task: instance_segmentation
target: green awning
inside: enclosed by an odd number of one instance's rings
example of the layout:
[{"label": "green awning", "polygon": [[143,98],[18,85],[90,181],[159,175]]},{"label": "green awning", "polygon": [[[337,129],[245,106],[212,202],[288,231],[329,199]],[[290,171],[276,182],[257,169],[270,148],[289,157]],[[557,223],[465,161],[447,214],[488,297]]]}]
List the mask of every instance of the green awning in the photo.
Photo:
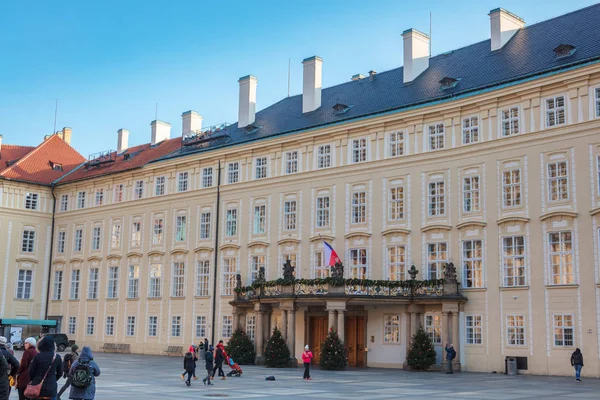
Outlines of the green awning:
[{"label": "green awning", "polygon": [[43,326],[54,327],[58,324],[56,320],[43,320],[21,319],[9,319],[3,318],[5,319],[0,319],[0,326],[25,325]]}]

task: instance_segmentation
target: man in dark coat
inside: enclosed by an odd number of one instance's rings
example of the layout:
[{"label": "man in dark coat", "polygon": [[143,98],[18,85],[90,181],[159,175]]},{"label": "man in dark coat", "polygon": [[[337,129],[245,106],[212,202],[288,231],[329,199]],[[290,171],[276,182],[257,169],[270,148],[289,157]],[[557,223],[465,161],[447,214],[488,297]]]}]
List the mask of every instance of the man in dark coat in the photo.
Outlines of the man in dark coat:
[{"label": "man in dark coat", "polygon": [[582,367],[584,366],[583,361],[583,356],[579,348],[575,348],[577,349],[572,353],[571,358],[571,365],[575,368],[576,376],[576,381],[581,382],[580,376]]},{"label": "man in dark coat", "polygon": [[40,397],[47,397],[51,399],[56,397],[58,391],[57,382],[63,375],[62,359],[59,355],[55,353],[55,343],[51,335],[47,335],[38,342],[38,349],[39,353],[35,356],[29,367],[29,373],[32,385],[38,385],[47,373],[40,392]]},{"label": "man in dark coat", "polygon": [[[7,341],[6,337],[0,336],[0,351],[10,366],[10,370],[8,375],[12,377],[13,381],[16,380],[17,373],[20,365],[18,361],[9,351],[6,347]],[[11,388],[9,385],[8,390],[8,395],[10,395]]]},{"label": "man in dark coat", "polygon": [[0,400],[8,400],[9,396],[9,384],[8,379],[9,365],[6,360],[2,353],[0,353]]},{"label": "man in dark coat", "polygon": [[448,374],[453,374],[453,368],[452,363],[454,359],[456,356],[456,352],[452,344],[447,344],[445,349],[446,353],[446,358],[448,366],[448,370],[445,372]]},{"label": "man in dark coat", "polygon": [[225,359],[223,340],[220,340],[218,345],[217,346],[215,354],[215,365],[213,369],[212,379],[213,378],[214,379],[215,374],[218,369],[218,376],[219,376],[223,377],[220,379],[225,380],[226,378],[222,368],[223,362]]},{"label": "man in dark coat", "polygon": [[213,385],[211,382],[212,375],[213,369],[213,350],[215,350],[211,347],[206,351],[205,360],[205,366],[208,376],[203,379],[203,383],[206,385]]}]

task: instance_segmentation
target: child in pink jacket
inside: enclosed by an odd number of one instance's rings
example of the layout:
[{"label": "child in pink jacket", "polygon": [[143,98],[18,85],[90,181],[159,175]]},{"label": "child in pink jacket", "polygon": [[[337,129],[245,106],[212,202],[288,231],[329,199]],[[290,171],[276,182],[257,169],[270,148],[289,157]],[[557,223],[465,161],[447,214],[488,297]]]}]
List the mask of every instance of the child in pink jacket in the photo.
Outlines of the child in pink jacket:
[{"label": "child in pink jacket", "polygon": [[304,380],[311,380],[310,373],[310,364],[313,357],[312,353],[309,349],[309,345],[306,345],[303,353],[302,354],[302,358],[304,365],[305,368],[304,373]]}]

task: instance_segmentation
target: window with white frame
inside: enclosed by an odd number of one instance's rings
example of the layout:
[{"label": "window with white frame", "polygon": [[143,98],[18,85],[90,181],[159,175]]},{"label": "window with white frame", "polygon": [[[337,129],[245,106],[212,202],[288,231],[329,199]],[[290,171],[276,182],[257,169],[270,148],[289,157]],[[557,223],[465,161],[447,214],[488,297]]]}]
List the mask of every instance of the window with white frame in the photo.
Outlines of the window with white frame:
[{"label": "window with white frame", "polygon": [[159,245],[163,244],[164,236],[164,219],[160,217],[156,217],[154,220],[153,229],[153,244],[155,245]]},{"label": "window with white frame", "polygon": [[443,123],[438,123],[434,124],[428,126],[428,149],[431,151],[445,148],[445,132]]},{"label": "window with white frame", "polygon": [[181,335],[181,316],[172,316],[171,327],[171,337],[180,337]]},{"label": "window with white frame", "polygon": [[181,262],[173,262],[172,279],[172,292],[171,297],[184,297],[185,295],[184,291],[185,287],[185,263]]},{"label": "window with white frame", "polygon": [[525,346],[525,317],[522,315],[506,315],[507,335],[507,346]]},{"label": "window with white frame", "polygon": [[445,181],[435,181],[428,184],[428,214],[430,217],[439,216],[445,216]]},{"label": "window with white frame", "polygon": [[86,192],[82,191],[80,191],[79,193],[78,191],[77,202],[77,208],[81,209],[84,208],[85,208]]},{"label": "window with white frame", "polygon": [[599,197],[600,195],[600,156],[599,154],[596,158],[596,162],[597,166],[596,165],[597,175],[597,187]]},{"label": "window with white frame", "polygon": [[131,242],[131,247],[138,247],[141,245],[141,241],[142,225],[141,221],[134,221],[133,223],[132,221]]},{"label": "window with white frame", "polygon": [[481,345],[483,336],[482,333],[483,332],[482,317],[481,315],[467,315],[465,318],[465,326],[466,344],[477,345]]},{"label": "window with white frame", "polygon": [[501,122],[501,133],[503,137],[505,137],[520,134],[520,112],[518,107],[511,107],[506,109],[501,110],[500,114]]},{"label": "window with white frame", "polygon": [[324,257],[324,251],[316,251],[314,254],[314,278],[320,279],[325,278],[330,276],[330,269],[328,265],[324,265],[326,264]]},{"label": "window with white frame", "polygon": [[545,103],[546,105],[546,126],[551,127],[563,124],[566,122],[565,115],[565,100],[564,96],[557,96],[557,97],[546,99]]},{"label": "window with white frame", "polygon": [[290,263],[294,268],[292,275],[295,277],[297,277],[298,276],[296,272],[297,262],[297,254],[293,253],[289,253],[287,254],[282,254],[282,259],[285,262],[289,260]]},{"label": "window with white frame", "polygon": [[203,188],[212,187],[213,185],[213,169],[212,167],[208,167],[203,169],[202,176],[202,186]]},{"label": "window with white frame", "polygon": [[267,165],[268,160],[267,157],[260,157],[255,159],[255,179],[262,179],[267,177],[267,171],[268,163]]},{"label": "window with white frame", "polygon": [[53,293],[52,300],[61,300],[62,298],[63,273],[63,271],[59,270],[54,271],[53,289]]},{"label": "window with white frame", "polygon": [[481,240],[466,240],[462,242],[462,253],[463,275],[463,287],[468,288],[476,288],[483,287],[483,249]]},{"label": "window with white frame", "polygon": [[135,336],[135,329],[136,317],[134,316],[128,316],[127,319],[126,332],[126,336]]},{"label": "window with white frame", "polygon": [[196,296],[208,296],[209,294],[210,266],[209,260],[198,260],[196,263]]},{"label": "window with white frame", "polygon": [[139,277],[140,269],[139,265],[130,265],[128,269],[128,281],[127,298],[134,299],[139,297]]},{"label": "window with white frame", "polygon": [[109,269],[108,279],[107,292],[107,298],[112,299],[116,299],[118,296],[118,289],[119,267],[115,266],[111,266]]},{"label": "window with white frame", "polygon": [[548,178],[548,188],[549,202],[553,202],[567,200],[569,199],[568,174],[567,165],[567,161],[561,161],[547,164]]},{"label": "window with white frame", "polygon": [[68,201],[69,197],[68,194],[64,194],[61,196],[60,207],[60,211],[63,212],[68,210]]},{"label": "window with white frame", "polygon": [[225,315],[227,316],[222,316],[222,326],[221,337],[224,338],[230,338],[232,335],[233,321],[233,317],[230,315]]},{"label": "window with white frame", "polygon": [[569,314],[555,314],[553,319],[554,341],[554,347],[574,347],[574,330],[573,315]]},{"label": "window with white frame", "polygon": [[106,319],[105,328],[105,332],[107,336],[113,336],[114,334],[115,321],[115,317],[113,316],[107,316]]},{"label": "window with white frame", "polygon": [[367,279],[367,264],[368,260],[366,248],[360,248],[358,249],[350,249],[350,266],[349,277],[352,279]]},{"label": "window with white frame", "polygon": [[552,284],[557,285],[574,283],[573,270],[573,260],[572,233],[569,231],[563,231],[559,232],[550,232],[548,235],[548,243],[549,247],[548,251],[552,280]]},{"label": "window with white frame", "polygon": [[95,206],[100,206],[104,204],[104,191],[101,187],[100,189],[97,189],[95,193]]},{"label": "window with white frame", "polygon": [[195,337],[198,338],[202,338],[206,337],[206,333],[207,317],[205,316],[196,316],[196,324]]},{"label": "window with white frame", "polygon": [[60,231],[58,232],[57,241],[57,253],[59,254],[63,254],[65,250],[66,234],[66,232],[64,231]]},{"label": "window with white frame", "polygon": [[425,278],[429,280],[441,279],[442,275],[443,269],[448,259],[447,246],[447,242],[440,242],[436,243],[427,243],[427,270]]},{"label": "window with white frame", "polygon": [[211,233],[211,212],[203,212],[200,216],[200,239],[210,239]]},{"label": "window with white frame", "polygon": [[388,135],[388,149],[389,157],[395,157],[400,156],[404,154],[404,132],[393,132]]},{"label": "window with white frame", "polygon": [[97,299],[98,297],[99,272],[99,268],[90,268],[89,270],[88,289],[87,298],[90,299]]},{"label": "window with white frame", "polygon": [[94,335],[95,321],[95,317],[91,316],[88,316],[87,320],[86,333],[88,335]]},{"label": "window with white frame", "polygon": [[228,163],[228,179],[226,183],[231,184],[239,182],[239,162]]},{"label": "window with white frame", "polygon": [[394,246],[387,246],[388,262],[388,279],[392,281],[400,281],[406,279],[406,247],[402,245],[398,245]]},{"label": "window with white frame", "polygon": [[99,226],[94,226],[92,232],[92,251],[98,251],[100,250],[101,240],[101,227]]},{"label": "window with white frame", "polygon": [[367,138],[361,138],[359,139],[353,139],[351,143],[352,147],[352,157],[351,159],[353,164],[367,161]]},{"label": "window with white frame", "polygon": [[256,319],[256,315],[254,314],[246,314],[246,321],[245,332],[249,338],[250,340],[254,341],[255,337]]},{"label": "window with white frame", "polygon": [[599,88],[595,88],[594,92],[595,94],[595,113],[596,117],[600,117],[600,86]]},{"label": "window with white frame", "polygon": [[258,277],[260,270],[260,268],[264,268],[266,272],[266,265],[265,256],[252,256],[251,261],[250,282],[249,281],[250,284],[254,282]]},{"label": "window with white frame", "polygon": [[73,316],[71,316],[70,318],[69,316],[68,327],[68,334],[71,335],[75,335],[76,333],[77,317]]},{"label": "window with white frame", "polygon": [[16,298],[19,299],[27,300],[32,298],[32,291],[33,271],[28,269],[19,269],[18,274],[17,289],[16,294]]},{"label": "window with white frame", "polygon": [[143,180],[139,180],[135,182],[134,189],[134,199],[142,199],[144,195],[144,182]]},{"label": "window with white frame", "polygon": [[162,176],[160,176],[155,178],[155,195],[158,196],[166,194],[166,177]]},{"label": "window with white frame", "polygon": [[112,227],[111,240],[111,248],[114,249],[119,249],[121,244],[121,224],[119,223],[114,223]]},{"label": "window with white frame", "polygon": [[463,210],[465,213],[476,212],[480,211],[480,180],[479,176],[470,176],[463,178]]},{"label": "window with white frame", "polygon": [[316,226],[319,228],[329,227],[330,223],[330,196],[319,196],[316,200]]},{"label": "window with white frame", "polygon": [[223,258],[223,290],[222,292],[224,296],[230,296],[234,294],[234,289],[236,284],[237,266],[237,259],[232,257],[230,258]]},{"label": "window with white frame", "polygon": [[522,236],[511,236],[502,238],[502,262],[504,274],[504,287],[525,286],[525,238]]},{"label": "window with white frame", "polygon": [[351,224],[362,224],[366,223],[366,192],[362,191],[357,191],[352,193],[351,206]]},{"label": "window with white frame", "polygon": [[178,173],[178,192],[184,192],[188,190],[188,185],[189,173],[187,172],[182,172]]},{"label": "window with white frame", "polygon": [[284,221],[283,226],[284,230],[289,231],[297,230],[296,229],[297,206],[297,202],[294,200],[284,201]]},{"label": "window with white frame", "polygon": [[462,140],[463,144],[467,144],[479,142],[479,121],[478,117],[474,116],[474,117],[463,118],[462,125]]},{"label": "window with white frame", "polygon": [[38,195],[37,193],[33,193],[27,192],[25,198],[25,209],[36,210],[38,209]]},{"label": "window with white frame", "polygon": [[80,252],[82,251],[83,243],[83,229],[76,229],[75,232],[74,243],[74,247],[73,251],[76,252]]},{"label": "window with white frame", "polygon": [[70,293],[70,300],[75,300],[79,299],[80,277],[81,273],[82,272],[78,269],[71,271]]},{"label": "window with white frame", "polygon": [[186,239],[186,233],[187,219],[185,215],[180,215],[176,217],[176,224],[175,241],[178,242],[184,242]]},{"label": "window with white frame", "polygon": [[290,151],[285,153],[285,160],[284,158],[285,166],[285,172],[286,174],[290,174],[297,173],[299,169],[298,166],[298,157],[299,159],[298,151]]},{"label": "window with white frame", "polygon": [[331,145],[327,144],[328,145],[322,145],[318,146],[317,153],[317,169],[328,168],[332,166],[332,161],[331,163],[332,158],[331,151]]},{"label": "window with white frame", "polygon": [[437,314],[426,314],[424,321],[425,331],[429,336],[431,341],[435,344],[442,344],[441,328],[442,330],[441,316]]},{"label": "window with white frame", "polygon": [[513,170],[503,171],[502,185],[503,201],[503,208],[517,207],[521,205],[521,178],[520,169],[515,169]]},{"label": "window with white frame", "polygon": [[151,337],[156,337],[158,333],[158,317],[156,316],[149,316],[148,319],[148,336]]},{"label": "window with white frame", "polygon": [[21,251],[24,253],[33,253],[35,249],[35,231],[31,229],[25,229],[24,231],[23,229]]},{"label": "window with white frame", "polygon": [[149,277],[148,298],[160,298],[162,294],[162,264],[151,264],[149,270]]},{"label": "window with white frame", "polygon": [[266,222],[267,218],[266,213],[266,205],[258,205],[254,207],[254,227],[253,234],[266,234]]},{"label": "window with white frame", "polygon": [[389,189],[388,204],[388,219],[392,221],[396,221],[404,219],[404,187],[400,186],[396,186]]},{"label": "window with white frame", "polygon": [[400,315],[384,315],[384,343],[400,343]]},{"label": "window with white frame", "polygon": [[231,209],[227,209],[226,214],[226,231],[225,235],[229,237],[238,235],[237,234],[237,209],[233,208]]},{"label": "window with white frame", "polygon": [[124,184],[116,184],[114,187],[114,202],[116,203],[124,201]]}]

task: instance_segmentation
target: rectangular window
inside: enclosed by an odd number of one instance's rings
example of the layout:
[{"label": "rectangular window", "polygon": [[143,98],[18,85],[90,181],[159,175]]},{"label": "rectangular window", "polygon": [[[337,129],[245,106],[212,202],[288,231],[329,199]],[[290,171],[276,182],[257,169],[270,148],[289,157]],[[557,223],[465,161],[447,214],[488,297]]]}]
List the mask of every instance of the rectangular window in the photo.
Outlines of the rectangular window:
[{"label": "rectangular window", "polygon": [[478,117],[473,117],[463,118],[462,129],[462,138],[463,144],[467,144],[479,142],[479,128],[478,121],[479,123]]},{"label": "rectangular window", "polygon": [[184,291],[185,287],[185,263],[181,262],[177,262],[173,264],[172,281],[172,297],[184,297],[185,295]]},{"label": "rectangular window", "polygon": [[23,231],[22,238],[22,244],[21,251],[25,253],[33,253],[35,248],[35,231],[33,230],[27,230],[27,229]]},{"label": "rectangular window", "polygon": [[149,271],[149,287],[148,298],[157,298],[161,297],[162,287],[162,264],[151,264]]},{"label": "rectangular window", "polygon": [[154,220],[153,231],[153,244],[155,245],[159,245],[163,244],[164,234],[164,219],[162,218],[155,218]]},{"label": "rectangular window", "polygon": [[19,299],[27,300],[32,298],[32,289],[33,271],[31,270],[19,269],[18,274],[17,290],[16,294],[16,298]]},{"label": "rectangular window", "polygon": [[103,205],[104,196],[104,192],[103,189],[97,189],[95,193],[95,204],[96,206],[100,206]]},{"label": "rectangular window", "polygon": [[116,223],[112,225],[111,244],[111,248],[114,249],[119,249],[121,241],[120,242],[121,236],[121,224],[117,223]]},{"label": "rectangular window", "polygon": [[600,88],[595,88],[594,93],[595,91],[595,113],[596,117],[600,117]]},{"label": "rectangular window", "polygon": [[505,137],[520,134],[519,115],[519,107],[512,107],[507,109],[501,110],[501,128],[502,136]]},{"label": "rectangular window", "polygon": [[250,283],[249,281],[250,284],[254,282],[258,277],[261,268],[264,268],[266,270],[265,266],[266,268],[265,256],[252,256],[251,260]]},{"label": "rectangular window", "polygon": [[124,195],[123,197],[124,191],[124,185],[122,184],[118,184],[114,186],[114,202],[116,203],[124,201]]},{"label": "rectangular window", "polygon": [[252,314],[247,314],[246,317],[246,322],[245,331],[250,340],[254,341],[255,337],[256,325],[256,315]]},{"label": "rectangular window", "polygon": [[358,192],[352,192],[352,202],[351,207],[352,205],[351,224],[362,224],[366,223],[366,192],[362,191]]},{"label": "rectangular window", "polygon": [[387,248],[388,252],[388,279],[394,281],[406,280],[406,246],[390,246]]},{"label": "rectangular window", "polygon": [[573,316],[569,314],[561,314],[559,315],[554,315],[554,322],[553,326],[554,330],[554,346],[559,347],[574,347],[574,329]]},{"label": "rectangular window", "polygon": [[113,336],[114,334],[114,327],[115,317],[113,316],[108,316],[106,317],[105,332],[107,336]]},{"label": "rectangular window", "polygon": [[83,237],[83,229],[77,229],[75,230],[74,247],[74,252],[80,252],[82,251]]},{"label": "rectangular window", "polygon": [[133,265],[129,266],[128,273],[128,283],[127,298],[139,298],[139,265]]},{"label": "rectangular window", "polygon": [[202,212],[200,218],[200,239],[210,239],[211,233],[211,212]]},{"label": "rectangular window", "polygon": [[95,321],[95,317],[91,316],[88,316],[87,320],[86,333],[88,335],[94,335]]},{"label": "rectangular window", "polygon": [[52,300],[61,300],[62,298],[62,291],[63,275],[63,271],[56,271],[54,272],[54,276],[53,295]]},{"label": "rectangular window", "polygon": [[230,296],[234,294],[234,289],[236,284],[237,264],[237,258],[223,258],[223,296]]},{"label": "rectangular window", "polygon": [[394,221],[402,220],[404,217],[404,188],[400,186],[398,187],[391,187],[389,191],[388,203],[389,205],[388,216],[389,220]]},{"label": "rectangular window", "polygon": [[92,237],[92,251],[98,251],[100,250],[101,240],[101,226],[97,226],[93,228]]},{"label": "rectangular window", "polygon": [[564,231],[562,232],[552,232],[548,234],[549,246],[549,260],[552,278],[552,283],[556,285],[567,284],[574,284],[573,269],[573,254],[571,232],[569,231]]},{"label": "rectangular window", "polygon": [[332,166],[331,159],[331,145],[320,145],[322,146],[318,146],[317,155],[317,169],[328,168]]},{"label": "rectangular window", "polygon": [[57,246],[57,253],[62,254],[64,253],[65,249],[66,236],[66,232],[64,231],[60,231],[59,233],[58,231]]},{"label": "rectangular window", "polygon": [[513,207],[517,207],[521,205],[521,177],[519,168],[514,170],[504,171],[503,174],[502,184],[503,186],[502,190],[503,194],[503,207],[506,208]]},{"label": "rectangular window", "polygon": [[567,162],[562,160],[561,162],[549,163],[547,167],[548,171],[548,186],[549,202],[553,202],[567,200],[569,199],[568,177]]},{"label": "rectangular window", "polygon": [[134,189],[134,199],[142,199],[144,195],[144,181],[140,180],[139,180],[135,182]]},{"label": "rectangular window", "polygon": [[155,195],[158,196],[166,194],[166,177],[162,176],[158,177],[156,177],[155,182]]},{"label": "rectangular window", "polygon": [[88,291],[87,298],[90,299],[97,299],[98,297],[99,270],[98,268],[90,268],[89,270]]},{"label": "rectangular window", "polygon": [[186,225],[187,220],[186,216],[177,216],[176,219],[176,230],[175,241],[178,242],[184,242],[186,239],[186,229],[187,223]]},{"label": "rectangular window", "polygon": [[465,320],[465,324],[466,344],[481,345],[482,343],[482,332],[483,328],[482,323],[482,316],[478,315],[467,315]]},{"label": "rectangular window", "polygon": [[513,236],[511,237],[504,237],[502,240],[503,244],[502,253],[502,260],[504,275],[504,287],[521,286],[525,286],[525,240],[523,236]]},{"label": "rectangular window", "polygon": [[439,124],[428,125],[428,146],[430,151],[441,149],[443,149],[445,144],[445,138],[444,123],[437,123]]},{"label": "rectangular window", "polygon": [[442,327],[441,320],[441,315],[425,315],[425,331],[429,336],[431,341],[435,344],[441,344],[442,342],[441,331]]},{"label": "rectangular window", "polygon": [[212,187],[213,185],[213,169],[212,167],[208,167],[203,169],[202,180],[202,186],[203,188]]},{"label": "rectangular window", "polygon": [[266,205],[259,205],[254,207],[254,234],[266,234],[266,218],[267,220],[266,211]]},{"label": "rectangular window", "polygon": [[70,298],[71,300],[75,300],[79,299],[80,276],[81,271],[79,269],[75,270],[71,270],[70,294]]},{"label": "rectangular window", "polygon": [[196,319],[196,330],[195,334],[196,338],[205,338],[206,336],[206,330],[207,320],[206,316],[197,316]]},{"label": "rectangular window", "polygon": [[126,336],[135,336],[135,327],[136,317],[134,316],[129,316],[127,317]]},{"label": "rectangular window", "polygon": [[448,257],[447,252],[447,243],[443,242],[437,243],[431,243],[427,244],[427,271],[425,279],[432,280],[441,279],[444,266],[447,262]]},{"label": "rectangular window", "polygon": [[36,210],[38,209],[38,194],[36,193],[26,193],[25,202],[25,209]]},{"label": "rectangular window", "polygon": [[298,151],[293,151],[289,152],[285,152],[285,172],[286,174],[290,174],[297,173],[299,169],[298,166]]},{"label": "rectangular window", "polygon": [[78,192],[77,202],[77,206],[79,210],[80,209],[85,208],[86,192],[82,191],[80,192]]},{"label": "rectangular window", "polygon": [[142,225],[141,221],[135,221],[132,223],[131,240],[131,247],[139,247],[141,244],[141,237]]},{"label": "rectangular window", "polygon": [[151,337],[156,337],[158,332],[158,317],[156,316],[149,316],[148,323],[148,336]]},{"label": "rectangular window", "polygon": [[226,236],[236,236],[237,234],[237,209],[228,209],[226,213]]},{"label": "rectangular window", "polygon": [[255,164],[255,179],[262,179],[267,177],[267,157],[261,157],[256,159]]},{"label": "rectangular window", "polygon": [[352,163],[358,163],[367,161],[367,138],[362,138],[358,139],[352,139]]},{"label": "rectangular window", "polygon": [[479,176],[473,176],[469,177],[465,177],[463,180],[463,210],[465,213],[474,212],[478,212],[480,209],[480,180]]},{"label": "rectangular window", "polygon": [[209,294],[210,267],[210,264],[208,260],[199,260],[196,264],[196,296],[208,296]]},{"label": "rectangular window", "polygon": [[222,328],[221,337],[224,338],[230,338],[232,334],[233,321],[233,317],[228,315],[226,316],[222,316]]},{"label": "rectangular window", "polygon": [[115,266],[111,267],[109,267],[108,284],[107,298],[112,299],[116,299],[118,296],[118,280],[119,268]]},{"label": "rectangular window", "polygon": [[316,200],[316,224],[318,228],[329,227],[330,223],[330,196],[319,196]]},{"label": "rectangular window", "polygon": [[404,137],[403,132],[393,132],[389,134],[389,157],[395,157],[400,156],[404,154]]},{"label": "rectangular window", "polygon": [[330,276],[330,269],[328,265],[324,265],[326,264],[324,257],[324,251],[318,251],[314,253],[314,260],[315,266],[314,270],[315,272],[314,277],[318,279],[325,278]]},{"label": "rectangular window", "polygon": [[384,343],[399,343],[400,339],[400,316],[396,315],[384,315]]},{"label": "rectangular window", "polygon": [[468,240],[462,242],[462,252],[463,274],[463,287],[470,288],[474,288],[483,287],[483,255],[482,240]]},{"label": "rectangular window", "polygon": [[172,316],[171,327],[171,336],[174,337],[180,337],[181,335],[181,316]]},{"label": "rectangular window", "polygon": [[596,157],[597,169],[597,180],[598,194],[600,197],[600,155]]},{"label": "rectangular window", "polygon": [[71,335],[75,335],[76,333],[76,326],[77,318],[78,317],[73,316],[69,317],[68,326],[68,334]]},{"label": "rectangular window", "polygon": [[296,230],[297,205],[297,202],[294,200],[290,201],[284,201],[284,222],[283,224],[284,230],[291,231]]},{"label": "rectangular window", "polygon": [[350,249],[350,266],[349,277],[352,279],[367,279],[367,261],[368,263],[367,254],[367,249],[363,248],[358,249]]},{"label": "rectangular window", "polygon": [[566,122],[565,117],[565,100],[564,96],[559,96],[554,98],[546,99],[546,126],[551,127],[563,124]]},{"label": "rectangular window", "polygon": [[441,181],[437,181],[435,182],[430,182],[428,186],[429,187],[428,196],[428,212],[430,217],[437,216],[445,216],[445,182]]},{"label": "rectangular window", "polygon": [[67,194],[63,194],[61,197],[60,206],[60,211],[63,212],[68,210],[68,196]]},{"label": "rectangular window", "polygon": [[184,192],[188,190],[188,183],[189,173],[187,172],[182,172],[178,173],[178,192]]},{"label": "rectangular window", "polygon": [[231,184],[239,182],[239,162],[236,162],[228,164],[228,184]]},{"label": "rectangular window", "polygon": [[525,319],[523,315],[507,315],[507,346],[525,346]]}]

